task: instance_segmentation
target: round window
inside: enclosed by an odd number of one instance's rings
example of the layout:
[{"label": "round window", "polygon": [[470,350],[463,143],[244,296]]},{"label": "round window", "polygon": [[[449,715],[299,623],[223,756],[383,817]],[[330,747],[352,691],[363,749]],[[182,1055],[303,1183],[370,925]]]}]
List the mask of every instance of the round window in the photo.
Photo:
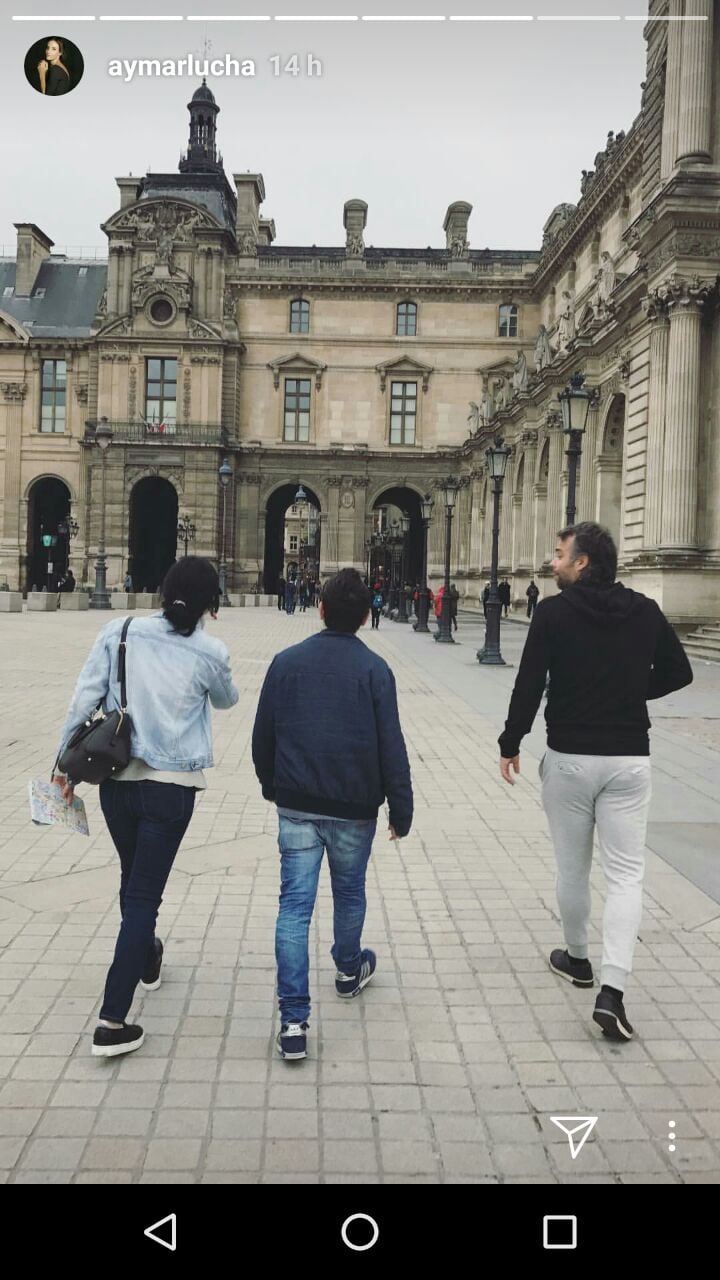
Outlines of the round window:
[{"label": "round window", "polygon": [[173,306],[167,298],[161,297],[156,299],[151,303],[150,312],[152,320],[157,323],[166,323],[172,319],[173,313]]}]

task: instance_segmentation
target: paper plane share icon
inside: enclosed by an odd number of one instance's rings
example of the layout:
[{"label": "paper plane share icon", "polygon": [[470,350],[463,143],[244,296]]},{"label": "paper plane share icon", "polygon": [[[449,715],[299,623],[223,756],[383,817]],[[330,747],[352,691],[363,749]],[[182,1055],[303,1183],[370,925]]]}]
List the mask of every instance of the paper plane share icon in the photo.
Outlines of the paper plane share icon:
[{"label": "paper plane share icon", "polygon": [[574,1116],[554,1116],[549,1119],[567,1136],[569,1144],[571,1157],[574,1161],[579,1154],[598,1120],[597,1116],[584,1117]]}]

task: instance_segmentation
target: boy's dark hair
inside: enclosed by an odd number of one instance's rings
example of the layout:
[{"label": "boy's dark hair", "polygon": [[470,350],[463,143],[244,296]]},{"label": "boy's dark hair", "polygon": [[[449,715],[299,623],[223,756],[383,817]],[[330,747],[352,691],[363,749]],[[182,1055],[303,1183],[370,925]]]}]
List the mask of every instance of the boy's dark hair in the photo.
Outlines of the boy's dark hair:
[{"label": "boy's dark hair", "polygon": [[352,634],[356,633],[370,610],[372,596],[370,590],[364,583],[358,571],[350,568],[341,570],[324,584],[321,597],[323,608],[325,625],[330,630]]},{"label": "boy's dark hair", "polygon": [[581,572],[579,580],[585,585],[604,587],[612,586],[615,581],[617,569],[617,549],[609,532],[605,527],[593,522],[581,522],[559,530],[557,537],[563,541],[572,537],[573,541],[571,559],[575,560],[579,555],[588,555],[589,565]]},{"label": "boy's dark hair", "polygon": [[187,637],[193,633],[200,619],[206,611],[216,612],[219,607],[219,580],[217,571],[210,560],[200,557],[185,557],[176,562],[167,572],[161,587],[163,615],[178,633]]}]

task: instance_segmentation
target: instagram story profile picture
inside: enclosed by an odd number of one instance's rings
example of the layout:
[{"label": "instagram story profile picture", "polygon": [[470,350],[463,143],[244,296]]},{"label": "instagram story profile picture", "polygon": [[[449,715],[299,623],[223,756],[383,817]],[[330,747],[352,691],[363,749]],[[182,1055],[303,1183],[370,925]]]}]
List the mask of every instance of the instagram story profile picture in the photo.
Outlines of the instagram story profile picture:
[{"label": "instagram story profile picture", "polygon": [[78,47],[71,41],[63,37],[52,35],[34,43],[26,54],[24,68],[27,82],[39,93],[47,97],[62,96],[73,91],[81,81],[84,70],[84,60]]}]

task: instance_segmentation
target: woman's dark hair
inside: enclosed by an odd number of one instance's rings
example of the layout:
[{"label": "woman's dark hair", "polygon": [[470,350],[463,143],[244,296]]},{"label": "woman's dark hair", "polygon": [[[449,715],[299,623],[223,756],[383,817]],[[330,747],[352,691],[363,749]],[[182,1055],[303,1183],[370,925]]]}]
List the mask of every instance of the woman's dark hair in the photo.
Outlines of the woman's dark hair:
[{"label": "woman's dark hair", "polygon": [[58,45],[59,53],[59,64],[61,68],[70,79],[70,72],[62,60],[65,58],[65,48],[64,41],[57,37],[48,37],[45,45],[45,49],[51,41]]},{"label": "woman's dark hair", "polygon": [[358,571],[354,569],[343,569],[327,581],[322,588],[321,600],[323,607],[325,625],[329,630],[353,634],[357,632],[370,610],[372,596],[370,590],[364,583]]},{"label": "woman's dark hair", "polygon": [[617,569],[617,550],[609,531],[599,524],[592,522],[581,522],[560,530],[557,537],[563,541],[572,537],[573,541],[571,559],[575,560],[579,555],[588,555],[589,565],[581,572],[579,580],[584,585],[603,587],[612,586],[615,581]]},{"label": "woman's dark hair", "polygon": [[193,634],[200,619],[206,611],[216,612],[219,607],[219,580],[217,571],[210,560],[200,557],[185,557],[176,562],[168,571],[161,586],[163,615],[178,633],[187,637]]}]

